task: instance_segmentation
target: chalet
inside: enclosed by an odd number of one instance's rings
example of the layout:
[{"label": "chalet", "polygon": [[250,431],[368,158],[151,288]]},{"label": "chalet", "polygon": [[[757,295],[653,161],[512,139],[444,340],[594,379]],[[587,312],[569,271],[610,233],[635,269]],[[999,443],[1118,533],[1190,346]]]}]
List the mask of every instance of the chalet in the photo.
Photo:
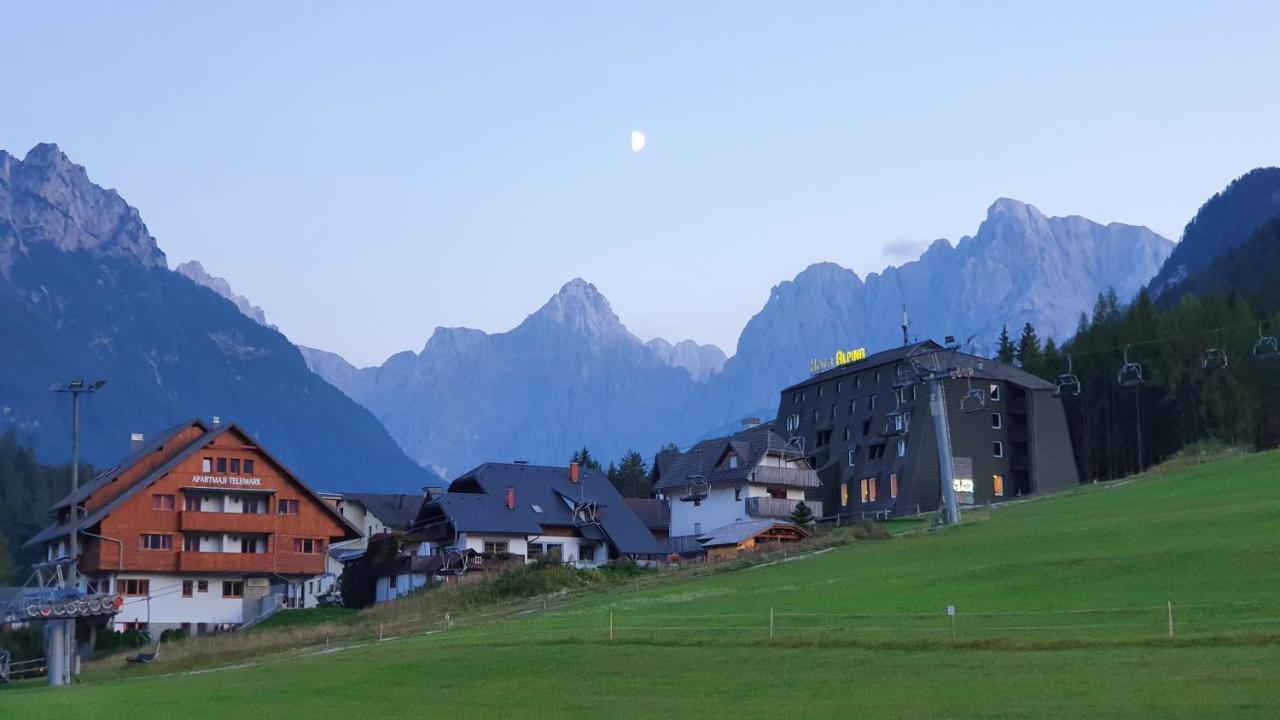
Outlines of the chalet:
[{"label": "chalet", "polygon": [[586,567],[606,563],[614,559],[658,560],[666,554],[663,547],[600,470],[581,468],[575,463],[567,467],[536,466],[520,463],[485,463],[453,481],[445,494],[425,501],[415,524],[415,532],[430,542],[430,552],[443,555],[471,552],[486,556],[510,556],[529,563],[544,558]]},{"label": "chalet", "polygon": [[819,479],[805,455],[766,425],[759,425],[729,436],[702,441],[685,452],[663,453],[655,462],[653,491],[668,503],[670,510],[670,549],[683,555],[697,549],[699,537],[729,525],[762,519],[785,520],[790,518],[800,502],[805,501],[816,517],[822,514],[821,501],[806,500],[806,493],[815,492],[820,486]]},{"label": "chalet", "polygon": [[117,629],[180,629],[196,633],[239,626],[280,605],[301,605],[305,584],[326,572],[326,552],[331,543],[356,539],[361,533],[239,426],[195,419],[162,432],[148,441],[138,439],[132,453],[50,509],[54,524],[27,542],[27,546],[43,547],[48,560],[67,558],[73,507],[78,510],[78,569],[87,590],[123,594],[125,603],[112,622]]},{"label": "chalet", "polygon": [[808,531],[798,525],[789,521],[764,519],[730,524],[698,538],[700,544],[710,559],[720,559],[734,556],[740,553],[779,544],[799,542],[809,537]]}]

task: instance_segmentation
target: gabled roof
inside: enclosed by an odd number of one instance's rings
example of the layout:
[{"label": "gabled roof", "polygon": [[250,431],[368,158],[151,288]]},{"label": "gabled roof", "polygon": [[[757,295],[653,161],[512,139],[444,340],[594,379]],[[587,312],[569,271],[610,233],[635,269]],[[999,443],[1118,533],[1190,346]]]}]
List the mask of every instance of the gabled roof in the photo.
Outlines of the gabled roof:
[{"label": "gabled roof", "polygon": [[[931,354],[945,348],[932,340],[924,341],[888,349],[871,355],[861,361],[840,366],[815,375],[785,388],[781,392],[786,393],[823,382],[855,374],[869,369],[902,362],[912,356]],[[957,351],[947,359],[962,367],[974,368],[974,378],[1000,380],[1023,386],[1033,390],[1056,390],[1056,386],[1015,366],[992,359]]]},{"label": "gabled roof", "polygon": [[804,536],[808,536],[808,532],[794,523],[783,520],[773,520],[763,519],[730,524],[716,529],[698,537],[699,542],[706,548],[730,545],[737,545],[768,531],[778,528],[794,529]]},{"label": "gabled roof", "polygon": [[[323,500],[282,463],[259,444],[244,430],[234,423],[229,423],[210,428],[197,420],[195,424],[205,429],[204,433],[151,472],[141,478],[102,507],[80,520],[79,527],[85,530],[100,522],[127,501],[162,478],[193,454],[203,449],[223,434],[234,430],[245,438],[272,463],[277,466],[285,477],[296,483],[301,490],[317,502],[348,531],[348,539],[358,538],[361,534],[360,530]],[[30,547],[70,533],[70,524],[62,524],[49,527],[26,542],[23,547]],[[114,470],[117,475],[144,457],[146,453],[134,453],[128,460],[128,465],[123,465]],[[95,480],[95,489],[106,485]],[[91,491],[78,501],[91,496]]]},{"label": "gabled roof", "polygon": [[341,495],[342,500],[358,502],[369,512],[390,528],[397,529],[405,528],[413,524],[423,503],[421,496],[400,493],[392,494],[349,493]]},{"label": "gabled roof", "polygon": [[[539,535],[548,527],[577,527],[585,538],[610,541],[620,553],[630,555],[651,555],[664,553],[663,548],[602,472],[594,469],[580,469],[578,483],[570,482],[568,468],[520,464],[486,463],[461,476],[451,484],[449,492],[423,506],[423,516],[439,509],[458,532],[479,532]],[[598,524],[575,524],[575,505],[586,502],[596,503]],[[514,489],[515,508],[506,507],[507,487]]]},{"label": "gabled roof", "polygon": [[[795,447],[790,445],[768,425],[760,425],[732,435],[700,441],[686,452],[667,456],[662,472],[652,489],[660,492],[689,486],[691,476],[704,476],[710,485],[747,483],[759,460],[769,454],[781,454],[791,459],[801,460],[802,455]],[[797,471],[787,483],[802,487],[818,487],[820,484],[815,474],[811,477]],[[733,449],[739,456],[738,468],[732,468],[719,464],[728,449]]]}]

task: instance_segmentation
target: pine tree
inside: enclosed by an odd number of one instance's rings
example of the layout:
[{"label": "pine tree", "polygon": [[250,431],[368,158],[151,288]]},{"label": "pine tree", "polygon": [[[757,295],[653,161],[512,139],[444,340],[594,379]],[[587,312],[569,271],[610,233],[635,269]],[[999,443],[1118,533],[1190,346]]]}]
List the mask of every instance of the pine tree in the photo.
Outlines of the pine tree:
[{"label": "pine tree", "polygon": [[623,497],[636,498],[649,497],[651,484],[643,457],[637,452],[630,450],[622,457],[620,462],[616,467],[611,463],[609,477],[610,481]]},{"label": "pine tree", "polygon": [[815,519],[812,511],[804,501],[800,500],[793,510],[791,517],[792,522],[802,526],[809,526],[814,524]]},{"label": "pine tree", "polygon": [[1007,325],[1003,325],[998,342],[999,343],[996,358],[999,362],[1010,364],[1013,362],[1015,355],[1015,347],[1009,336]]},{"label": "pine tree", "polygon": [[583,469],[588,469],[601,470],[601,465],[597,459],[593,457],[587,447],[583,445],[583,448],[572,455],[571,462],[575,462]]},{"label": "pine tree", "polygon": [[1023,328],[1016,349],[1015,356],[1022,368],[1032,374],[1040,374],[1043,370],[1043,353],[1040,341],[1033,325],[1028,321]]}]

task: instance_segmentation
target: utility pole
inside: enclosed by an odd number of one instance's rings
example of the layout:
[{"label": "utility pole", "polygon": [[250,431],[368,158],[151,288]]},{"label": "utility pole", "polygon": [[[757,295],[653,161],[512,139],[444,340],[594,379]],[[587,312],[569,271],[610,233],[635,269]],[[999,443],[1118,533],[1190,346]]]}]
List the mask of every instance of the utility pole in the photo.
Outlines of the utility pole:
[{"label": "utility pole", "polygon": [[947,525],[960,524],[960,515],[955,495],[953,454],[949,430],[949,424],[942,378],[934,377],[929,380],[930,403],[937,439],[937,448],[939,463],[941,491]]},{"label": "utility pole", "polygon": [[[81,394],[96,392],[105,384],[105,380],[97,380],[88,385],[81,379],[73,379],[65,385],[56,385],[52,388],[55,392],[71,394],[72,400],[72,438],[71,499],[68,548],[70,560],[66,582],[69,589],[78,592],[78,578],[80,501],[78,497],[79,481],[79,421],[80,415],[79,402]],[[53,621],[62,625],[60,631],[56,629],[49,636],[49,647],[62,652],[59,672],[55,673],[51,663],[49,673],[51,686],[57,686],[69,682],[71,677],[79,674],[79,661],[76,634],[76,619],[71,618],[61,621]],[[51,662],[54,656],[50,653]]]}]

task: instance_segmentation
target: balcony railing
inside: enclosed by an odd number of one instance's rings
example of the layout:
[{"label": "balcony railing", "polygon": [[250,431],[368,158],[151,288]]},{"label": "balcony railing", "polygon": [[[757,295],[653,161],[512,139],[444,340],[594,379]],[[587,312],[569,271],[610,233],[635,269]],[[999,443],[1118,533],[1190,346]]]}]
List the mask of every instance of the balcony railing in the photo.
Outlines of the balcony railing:
[{"label": "balcony railing", "polygon": [[187,510],[181,512],[180,518],[181,530],[187,532],[214,532],[267,534],[275,531],[275,516],[268,514],[255,514],[224,512],[204,512]]},{"label": "balcony railing", "polygon": [[[752,517],[761,518],[767,518],[790,519],[800,500],[782,499],[764,496],[746,498],[746,513]],[[805,504],[809,507],[815,517],[822,517],[822,502],[805,500]]]},{"label": "balcony railing", "polygon": [[752,472],[752,483],[777,486],[804,488],[815,488],[821,485],[817,474],[815,470],[785,467],[757,466]]},{"label": "balcony railing", "polygon": [[267,573],[294,574],[322,574],[325,569],[325,554],[277,553],[246,553],[181,551],[179,555],[178,570],[185,572]]}]

